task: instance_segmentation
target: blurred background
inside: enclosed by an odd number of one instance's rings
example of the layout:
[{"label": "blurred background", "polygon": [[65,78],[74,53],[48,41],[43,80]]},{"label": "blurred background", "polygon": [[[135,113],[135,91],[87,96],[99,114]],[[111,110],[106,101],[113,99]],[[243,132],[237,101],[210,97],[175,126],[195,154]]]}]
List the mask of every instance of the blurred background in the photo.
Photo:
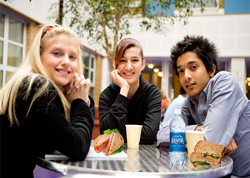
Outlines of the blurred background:
[{"label": "blurred background", "polygon": [[112,66],[110,65],[114,55],[114,48],[121,38],[132,37],[138,40],[142,45],[147,66],[143,71],[143,75],[147,81],[154,84],[160,89],[164,90],[171,100],[178,96],[180,90],[180,86],[176,75],[171,66],[170,51],[173,46],[186,35],[203,35],[213,42],[217,46],[219,53],[218,61],[219,61],[220,70],[230,71],[235,75],[242,89],[250,99],[250,0],[203,0],[196,3],[192,0],[181,0],[177,1],[165,0],[120,0],[122,1],[106,0],[35,0],[0,0],[0,87],[4,86],[10,75],[15,72],[20,63],[24,60],[28,49],[37,31],[37,25],[48,23],[57,23],[72,27],[79,35],[81,39],[82,51],[82,58],[84,65],[85,76],[90,78],[91,82],[91,89],[90,93],[98,105],[99,96],[102,90],[106,88],[111,82],[110,73]]}]

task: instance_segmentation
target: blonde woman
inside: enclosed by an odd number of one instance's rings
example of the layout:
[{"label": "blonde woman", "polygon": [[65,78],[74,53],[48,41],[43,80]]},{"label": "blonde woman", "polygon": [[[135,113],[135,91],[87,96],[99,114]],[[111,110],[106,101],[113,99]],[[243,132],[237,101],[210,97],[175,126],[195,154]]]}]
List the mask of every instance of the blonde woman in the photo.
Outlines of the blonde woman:
[{"label": "blonde woman", "polygon": [[72,159],[83,160],[86,156],[90,146],[94,122],[94,101],[88,96],[88,92],[90,84],[88,79],[85,79],[82,73],[82,63],[80,55],[80,46],[77,35],[69,28],[57,25],[45,25],[40,30],[36,36],[26,58],[17,71],[7,83],[0,91],[0,114],[1,136],[1,177],[33,177],[33,172],[38,157],[44,157],[46,153],[57,150],[66,155]]}]

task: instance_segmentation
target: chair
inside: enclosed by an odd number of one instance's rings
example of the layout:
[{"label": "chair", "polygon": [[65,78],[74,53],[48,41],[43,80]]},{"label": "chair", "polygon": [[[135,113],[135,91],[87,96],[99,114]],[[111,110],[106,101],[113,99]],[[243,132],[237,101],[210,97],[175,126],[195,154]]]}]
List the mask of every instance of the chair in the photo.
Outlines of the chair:
[{"label": "chair", "polygon": [[92,141],[93,140],[98,136],[100,135],[99,119],[99,106],[97,105],[95,105],[95,116],[94,125],[95,123],[92,137]]}]

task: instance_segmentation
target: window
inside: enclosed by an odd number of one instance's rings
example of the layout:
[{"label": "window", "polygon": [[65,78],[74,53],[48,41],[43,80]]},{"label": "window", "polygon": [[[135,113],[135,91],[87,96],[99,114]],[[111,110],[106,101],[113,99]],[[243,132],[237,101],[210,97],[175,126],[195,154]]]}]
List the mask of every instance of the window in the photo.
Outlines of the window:
[{"label": "window", "polygon": [[[205,8],[217,8],[217,1],[215,0],[202,0],[203,4],[204,2]],[[200,5],[196,3],[190,2],[190,7],[198,8],[202,7]]]},{"label": "window", "polygon": [[163,5],[163,3],[161,3],[154,1],[149,1],[146,5],[146,14],[144,15],[149,16],[165,16],[170,15],[171,17],[174,13],[175,6],[173,1],[165,1]]},{"label": "window", "polygon": [[0,13],[0,87],[3,87],[10,76],[16,71],[18,66],[20,65],[24,58],[25,54],[25,46],[26,42],[25,39],[26,25],[23,23],[11,17],[6,14]]},{"label": "window", "polygon": [[91,82],[90,87],[89,94],[93,99],[94,97],[95,89],[94,91],[95,83],[95,77],[96,61],[96,57],[92,54],[90,52],[83,50],[82,60],[84,65],[84,74],[85,78],[89,78],[90,80],[90,84]]},{"label": "window", "polygon": [[204,4],[204,10],[205,11],[201,12],[201,7],[200,5],[196,3],[190,2],[190,6],[193,12],[193,15],[209,14],[215,14],[222,13],[219,10],[219,0],[202,0],[202,1]]},{"label": "window", "polygon": [[233,14],[246,13],[250,13],[250,1],[248,0],[236,0],[238,1],[232,0],[225,0],[224,2],[225,14]]},{"label": "window", "polygon": [[[165,16],[169,15],[170,16],[175,15],[182,14],[183,10],[185,11],[185,9],[182,10],[182,12],[179,12],[179,7],[175,7],[175,5],[179,6],[176,2],[178,1],[174,0],[166,0],[161,2],[163,3],[159,3],[159,1],[153,0],[152,1],[148,1],[146,5],[145,4],[145,8],[143,11],[143,16],[149,16],[147,17],[154,16]],[[185,1],[186,4],[183,6],[187,7],[191,7],[189,8],[193,11],[193,15],[209,14],[213,14],[224,13],[223,11],[219,11],[219,4],[220,0],[200,0],[204,5],[204,10],[205,10],[202,14],[201,10],[200,5],[193,0],[194,1]],[[177,2],[183,5],[184,2],[183,1],[179,1]]]}]

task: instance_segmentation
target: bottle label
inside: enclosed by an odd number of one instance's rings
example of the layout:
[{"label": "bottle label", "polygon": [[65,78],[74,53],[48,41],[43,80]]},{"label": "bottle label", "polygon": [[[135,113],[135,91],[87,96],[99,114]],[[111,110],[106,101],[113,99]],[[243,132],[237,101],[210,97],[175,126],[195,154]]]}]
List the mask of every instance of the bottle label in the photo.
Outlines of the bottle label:
[{"label": "bottle label", "polygon": [[185,152],[185,132],[170,132],[170,152]]}]

